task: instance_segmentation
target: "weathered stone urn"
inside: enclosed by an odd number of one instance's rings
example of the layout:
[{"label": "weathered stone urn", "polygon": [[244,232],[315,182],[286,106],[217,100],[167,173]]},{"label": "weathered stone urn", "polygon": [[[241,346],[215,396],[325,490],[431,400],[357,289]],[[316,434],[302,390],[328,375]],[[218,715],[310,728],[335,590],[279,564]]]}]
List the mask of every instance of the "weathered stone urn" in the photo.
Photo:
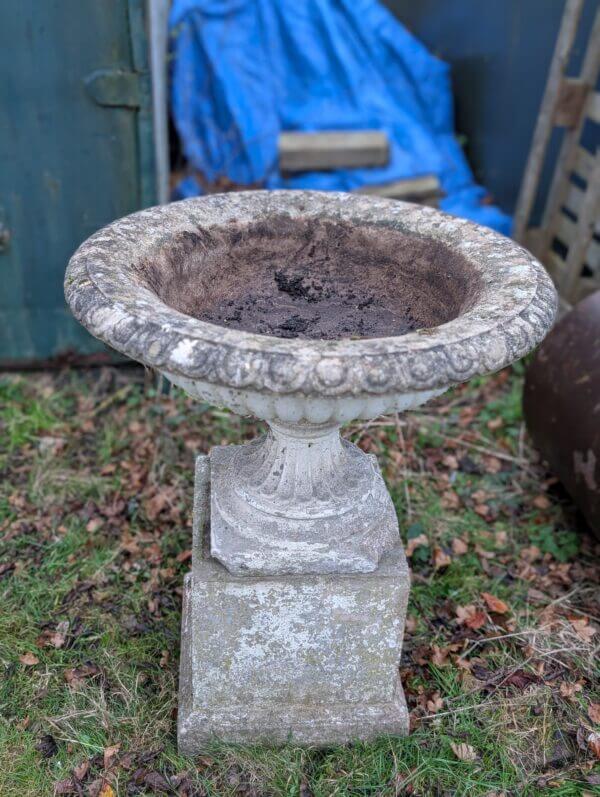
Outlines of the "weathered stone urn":
[{"label": "weathered stone urn", "polygon": [[216,447],[196,464],[192,571],[186,581],[183,614],[178,741],[182,752],[196,753],[215,736],[234,742],[294,742],[320,745],[407,731],[408,717],[398,671],[409,582],[395,511],[375,459],[340,437],[341,423],[411,409],[474,375],[494,371],[523,356],[543,338],[554,318],[557,296],[545,271],[526,250],[492,231],[425,207],[347,194],[278,191],[215,195],[145,210],[111,224],[86,241],[69,262],[64,289],[73,313],[91,333],[130,357],[156,369],[193,396],[267,421],[267,435],[246,445]]}]

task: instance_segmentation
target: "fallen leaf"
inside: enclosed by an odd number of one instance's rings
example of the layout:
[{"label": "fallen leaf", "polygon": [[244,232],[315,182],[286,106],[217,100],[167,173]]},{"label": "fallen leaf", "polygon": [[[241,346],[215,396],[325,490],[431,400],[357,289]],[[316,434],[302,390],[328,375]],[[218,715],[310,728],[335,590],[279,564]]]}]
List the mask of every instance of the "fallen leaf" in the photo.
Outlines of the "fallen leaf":
[{"label": "fallen leaf", "polygon": [[89,533],[93,533],[97,531],[101,528],[103,524],[103,519],[96,517],[91,519],[90,519],[86,525],[86,529]]},{"label": "fallen leaf", "polygon": [[451,557],[443,551],[441,547],[435,545],[433,552],[433,559],[434,569],[437,570],[449,566],[451,563]]},{"label": "fallen leaf", "polygon": [[464,761],[475,761],[477,758],[477,754],[472,746],[465,743],[457,743],[451,742],[451,747],[454,753],[459,760]]},{"label": "fallen leaf", "polygon": [[192,553],[191,549],[190,549],[180,552],[176,557],[176,561],[180,563],[183,563],[187,561],[192,558]]},{"label": "fallen leaf", "polygon": [[465,555],[468,551],[468,544],[462,539],[456,536],[452,541],[452,551],[456,556]]},{"label": "fallen leaf", "polygon": [[511,673],[501,681],[503,686],[513,686],[520,690],[522,690],[532,684],[538,684],[543,682],[543,679],[538,675],[527,672],[521,668],[519,668]]},{"label": "fallen leaf", "polygon": [[411,557],[416,549],[416,548],[421,547],[426,547],[429,545],[429,541],[426,535],[423,533],[415,537],[411,538],[407,541],[406,552],[406,557]]},{"label": "fallen leaf", "polygon": [[68,668],[64,671],[63,676],[66,682],[71,685],[76,686],[81,685],[86,678],[100,674],[100,668],[94,664],[85,664],[78,667],[72,668]]},{"label": "fallen leaf", "polygon": [[144,784],[149,787],[155,792],[162,793],[172,793],[170,785],[167,779],[160,773],[155,771],[151,771],[146,774],[144,778]]},{"label": "fallen leaf", "polygon": [[596,724],[600,724],[600,703],[592,703],[588,707],[588,715],[592,721]]},{"label": "fallen leaf", "polygon": [[28,666],[33,666],[39,663],[39,659],[31,652],[26,653],[19,656],[19,660],[23,665]]},{"label": "fallen leaf", "polygon": [[598,759],[600,759],[600,733],[592,732],[587,738],[587,743],[590,750],[594,756]]},{"label": "fallen leaf", "polygon": [[559,691],[561,696],[568,699],[572,698],[577,693],[582,691],[583,686],[579,683],[562,682],[559,687]]},{"label": "fallen leaf", "polygon": [[442,462],[445,466],[452,470],[458,470],[458,460],[453,454],[448,454],[443,457]]},{"label": "fallen leaf", "polygon": [[457,607],[456,612],[457,621],[459,625],[465,625],[472,630],[476,630],[482,627],[488,621],[485,613],[474,605],[468,605],[463,607],[459,606]]},{"label": "fallen leaf", "polygon": [[493,456],[489,456],[484,458],[484,466],[486,472],[492,474],[496,474],[500,472],[502,468],[502,463],[498,458]]},{"label": "fallen leaf", "polygon": [[482,596],[489,610],[494,613],[499,614],[505,614],[510,611],[509,607],[505,602],[493,595],[483,591]]},{"label": "fallen leaf", "polygon": [[405,624],[405,630],[407,634],[412,634],[416,631],[418,623],[415,617],[409,615],[406,619]]},{"label": "fallen leaf", "polygon": [[90,765],[89,761],[85,761],[73,768],[73,774],[76,779],[80,781],[84,779],[87,774],[89,770]]},{"label": "fallen leaf", "polygon": [[540,494],[535,497],[532,501],[533,506],[537,508],[542,510],[547,509],[551,506],[551,502],[546,495]]},{"label": "fallen leaf", "polygon": [[492,419],[487,422],[487,428],[493,431],[501,428],[504,422],[502,416],[498,416]]},{"label": "fallen leaf", "polygon": [[121,747],[120,743],[105,748],[103,755],[103,764],[105,769],[109,769],[113,762],[113,761]]},{"label": "fallen leaf", "polygon": [[78,791],[71,777],[66,779],[54,782],[54,793],[55,797],[57,797],[60,795],[65,795],[78,794]]},{"label": "fallen leaf", "polygon": [[427,710],[432,714],[434,714],[441,710],[444,706],[444,702],[442,697],[440,696],[439,692],[435,692],[433,696],[428,699],[426,705]]},{"label": "fallen leaf", "polygon": [[487,517],[489,513],[489,506],[484,503],[482,504],[476,504],[474,507],[474,512],[483,518]]},{"label": "fallen leaf", "polygon": [[452,490],[447,490],[442,494],[440,504],[445,509],[458,509],[461,504],[460,498],[456,492]]},{"label": "fallen leaf", "polygon": [[585,642],[589,642],[596,632],[595,628],[589,624],[589,619],[586,617],[570,617],[569,622],[579,637]]}]

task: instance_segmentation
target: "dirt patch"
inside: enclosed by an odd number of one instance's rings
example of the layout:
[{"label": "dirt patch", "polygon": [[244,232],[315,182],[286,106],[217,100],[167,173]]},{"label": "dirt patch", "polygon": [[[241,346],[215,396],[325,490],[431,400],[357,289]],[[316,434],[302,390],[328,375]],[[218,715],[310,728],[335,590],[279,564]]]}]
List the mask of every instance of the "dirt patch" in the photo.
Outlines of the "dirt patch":
[{"label": "dirt patch", "polygon": [[224,227],[181,233],[137,268],[142,281],[168,305],[195,318],[227,327],[285,338],[334,339],[340,338],[398,336],[422,328],[436,326],[453,319],[473,303],[481,284],[467,260],[439,241],[407,235],[389,227],[356,225],[328,220],[277,218],[244,226],[234,223]]}]

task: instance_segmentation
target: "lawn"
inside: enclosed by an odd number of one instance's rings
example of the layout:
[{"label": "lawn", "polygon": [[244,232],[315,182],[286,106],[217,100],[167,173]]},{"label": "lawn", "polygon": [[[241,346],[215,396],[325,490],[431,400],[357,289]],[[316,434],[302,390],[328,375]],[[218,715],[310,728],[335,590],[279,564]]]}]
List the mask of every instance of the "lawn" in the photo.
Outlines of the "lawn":
[{"label": "lawn", "polygon": [[377,454],[396,505],[414,577],[401,670],[411,714],[411,736],[323,750],[238,748],[217,743],[194,761],[177,756],[175,735],[182,575],[189,569],[193,458],[216,444],[253,437],[256,423],[189,400],[181,393],[150,390],[142,369],[130,368],[4,376],[0,385],[0,796],[69,794],[111,797],[118,795],[286,795],[304,797],[388,795],[600,795],[600,597],[597,543],[584,532],[573,507],[530,447],[521,418],[522,365],[453,391],[414,414],[349,425],[344,433],[365,450]]}]

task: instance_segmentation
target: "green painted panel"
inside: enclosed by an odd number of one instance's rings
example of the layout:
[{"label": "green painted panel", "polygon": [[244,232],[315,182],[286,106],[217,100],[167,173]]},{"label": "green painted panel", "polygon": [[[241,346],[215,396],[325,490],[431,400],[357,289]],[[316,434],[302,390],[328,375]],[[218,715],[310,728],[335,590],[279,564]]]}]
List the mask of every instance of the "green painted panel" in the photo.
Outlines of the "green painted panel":
[{"label": "green painted panel", "polygon": [[[142,0],[21,0],[17,3],[0,3],[0,213],[10,231],[9,245],[0,250],[0,361],[45,359],[71,349],[85,354],[101,347],[65,311],[62,284],[67,260],[81,241],[103,225],[154,201],[150,85],[147,62]],[[106,105],[89,84],[95,73],[107,75],[112,102]]]}]

